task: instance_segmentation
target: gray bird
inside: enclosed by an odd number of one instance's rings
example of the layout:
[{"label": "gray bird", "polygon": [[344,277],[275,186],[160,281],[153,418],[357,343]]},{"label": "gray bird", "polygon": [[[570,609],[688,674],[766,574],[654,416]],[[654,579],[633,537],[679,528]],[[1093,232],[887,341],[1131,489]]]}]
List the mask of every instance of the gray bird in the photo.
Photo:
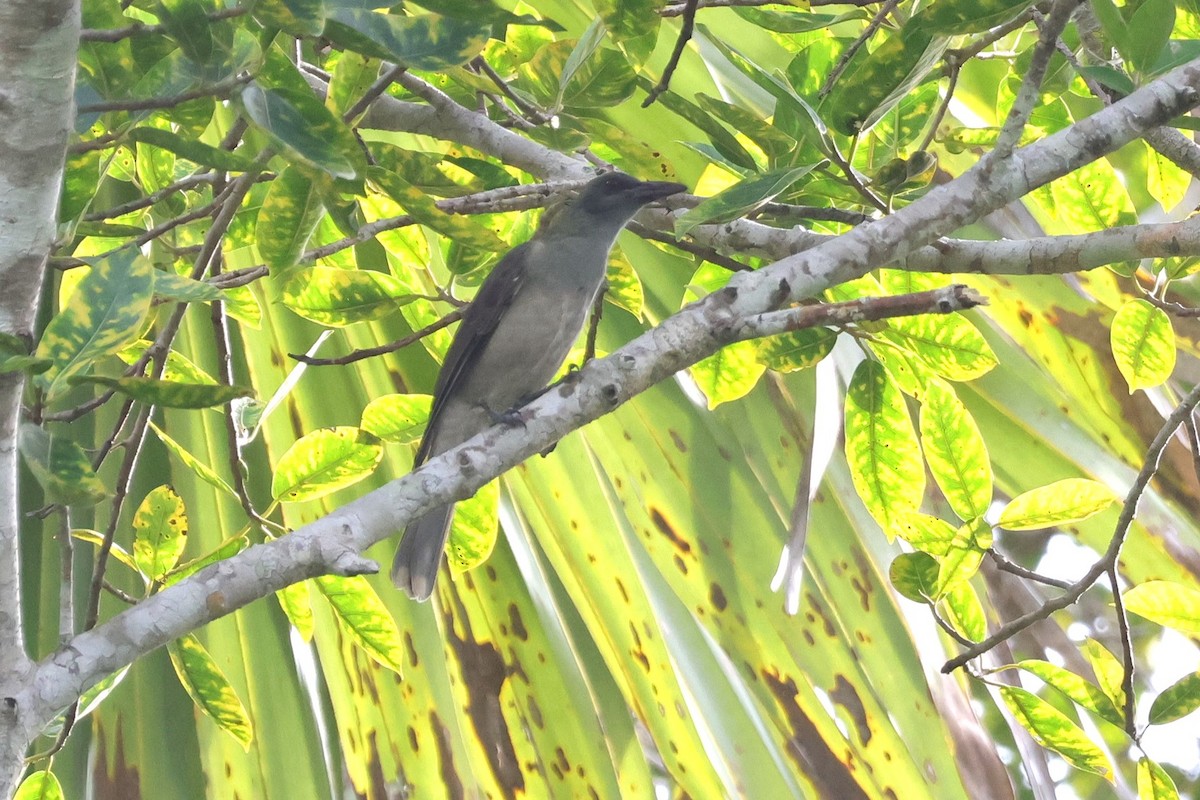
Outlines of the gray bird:
[{"label": "gray bird", "polygon": [[[620,172],[607,172],[590,181],[578,196],[547,212],[533,238],[510,251],[489,274],[464,314],[436,381],[430,420],[415,458],[414,467],[484,431],[511,410],[536,396],[556,374],[582,329],[586,316],[604,281],[608,254],[619,232],[643,205],[686,190],[685,185],[669,182],[643,182]],[[390,571],[394,584],[418,601],[427,600],[433,589],[453,514],[453,504],[434,509],[407,526]]]}]

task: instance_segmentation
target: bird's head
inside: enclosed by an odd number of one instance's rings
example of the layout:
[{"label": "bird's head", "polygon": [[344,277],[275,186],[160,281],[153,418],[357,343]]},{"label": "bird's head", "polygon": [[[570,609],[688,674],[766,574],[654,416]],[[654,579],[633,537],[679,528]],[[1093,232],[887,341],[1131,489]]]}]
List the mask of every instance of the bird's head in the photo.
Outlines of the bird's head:
[{"label": "bird's head", "polygon": [[614,171],[601,174],[585,185],[578,195],[549,208],[543,216],[541,228],[611,230],[613,235],[646,204],[687,190],[683,183],[642,181],[624,173]]}]

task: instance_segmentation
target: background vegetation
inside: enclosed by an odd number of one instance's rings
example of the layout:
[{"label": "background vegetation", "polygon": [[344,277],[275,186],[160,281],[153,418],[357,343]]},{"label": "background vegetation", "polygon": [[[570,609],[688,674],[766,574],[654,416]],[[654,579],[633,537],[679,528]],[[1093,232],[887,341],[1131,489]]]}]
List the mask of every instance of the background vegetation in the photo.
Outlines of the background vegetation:
[{"label": "background vegetation", "polygon": [[[5,792],[27,797],[1171,798],[1195,793],[1200,754],[1193,711],[1200,707],[1200,454],[1197,351],[1200,159],[1188,110],[1200,101],[1200,11],[1191,0],[784,3],[636,0],[257,0],[0,2],[9,101],[0,164],[9,242],[0,252],[0,388],[7,483],[21,469],[0,530],[0,739]],[[431,604],[412,604],[352,552],[402,529],[425,496],[419,480],[368,493],[407,473],[454,315],[502,253],[533,233],[540,209],[602,165],[687,183],[695,194],[643,214],[618,243],[595,350],[627,355],[581,371],[578,402],[547,397],[530,429],[499,432],[493,460],[430,464],[441,499],[488,484],[459,510],[450,559]],[[500,471],[656,382],[640,395],[489,484]],[[365,555],[387,563],[394,536]],[[321,537],[288,532],[334,520]]]}]

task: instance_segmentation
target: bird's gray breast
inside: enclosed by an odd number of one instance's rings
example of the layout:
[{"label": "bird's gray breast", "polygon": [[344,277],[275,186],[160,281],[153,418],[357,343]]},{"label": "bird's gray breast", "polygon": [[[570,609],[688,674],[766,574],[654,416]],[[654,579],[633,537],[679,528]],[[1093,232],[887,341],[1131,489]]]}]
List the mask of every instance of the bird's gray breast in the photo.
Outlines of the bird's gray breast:
[{"label": "bird's gray breast", "polygon": [[549,245],[532,249],[528,256],[527,273],[507,312],[503,314],[478,361],[479,365],[469,380],[473,385],[463,396],[483,398],[490,409],[497,412],[508,410],[524,397],[546,386],[559,369],[579,335],[603,279],[607,251],[580,253],[569,242],[558,248]]}]

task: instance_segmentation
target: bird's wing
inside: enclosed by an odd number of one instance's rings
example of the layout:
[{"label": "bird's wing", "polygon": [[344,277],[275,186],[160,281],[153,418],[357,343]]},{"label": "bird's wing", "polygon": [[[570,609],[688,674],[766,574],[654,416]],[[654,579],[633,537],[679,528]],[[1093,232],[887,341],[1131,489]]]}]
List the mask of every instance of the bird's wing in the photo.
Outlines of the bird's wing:
[{"label": "bird's wing", "polygon": [[497,327],[505,311],[510,307],[522,284],[526,271],[520,268],[530,243],[526,242],[516,247],[505,255],[485,280],[476,296],[466,310],[439,372],[434,391],[434,398],[428,424],[415,458],[414,467],[421,464],[429,457],[442,412],[463,376],[470,373]]}]

